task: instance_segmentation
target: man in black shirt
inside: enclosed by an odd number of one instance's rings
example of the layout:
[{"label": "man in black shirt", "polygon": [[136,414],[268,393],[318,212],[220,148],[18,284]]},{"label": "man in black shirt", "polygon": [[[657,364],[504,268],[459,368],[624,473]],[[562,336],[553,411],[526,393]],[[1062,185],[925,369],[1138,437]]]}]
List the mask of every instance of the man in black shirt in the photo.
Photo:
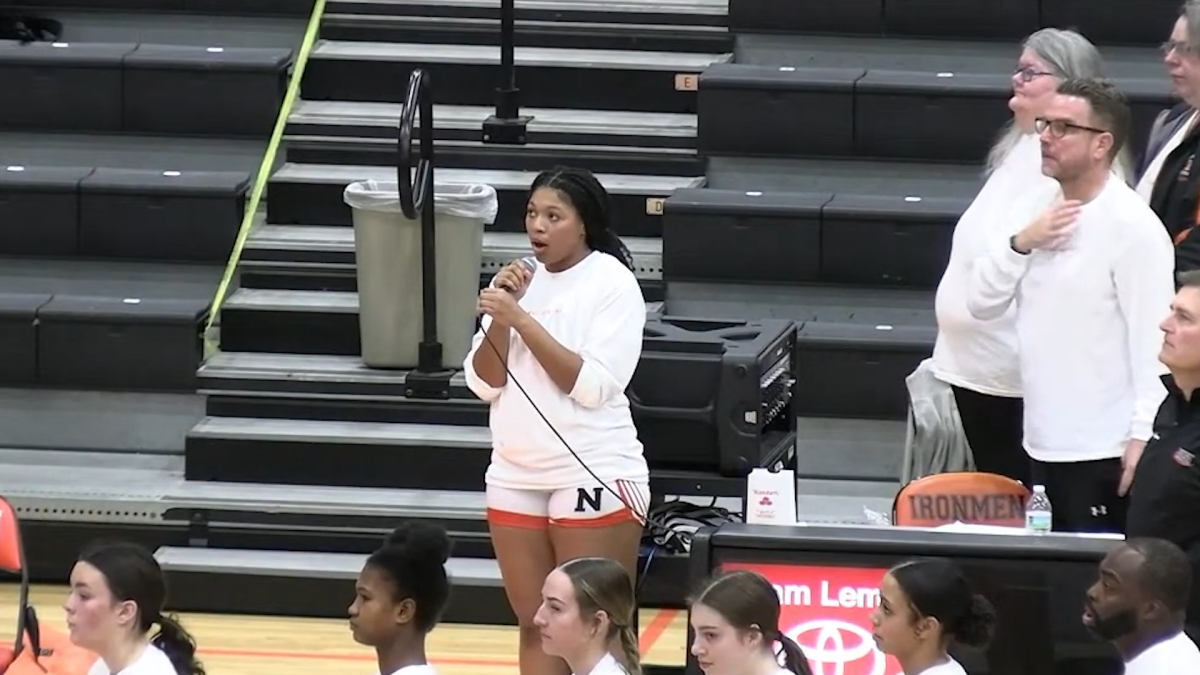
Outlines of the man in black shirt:
[{"label": "man in black shirt", "polygon": [[[1200,270],[1179,274],[1180,289],[1173,300],[1170,312],[1161,325],[1165,335],[1160,357],[1171,373],[1163,378],[1168,392],[1154,423],[1154,431],[1136,467],[1129,498],[1126,533],[1129,538],[1155,537],[1171,541],[1186,552],[1195,575],[1200,576],[1200,456],[1200,381]],[[1187,621],[1193,640],[1200,636],[1200,578],[1192,587]]]}]

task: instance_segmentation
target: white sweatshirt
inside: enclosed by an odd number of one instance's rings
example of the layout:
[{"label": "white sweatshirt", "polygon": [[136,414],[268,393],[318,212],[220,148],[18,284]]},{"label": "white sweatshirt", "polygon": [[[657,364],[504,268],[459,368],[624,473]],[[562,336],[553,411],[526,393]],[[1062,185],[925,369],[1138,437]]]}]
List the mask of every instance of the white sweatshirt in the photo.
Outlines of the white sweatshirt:
[{"label": "white sweatshirt", "polygon": [[648,481],[648,470],[625,392],[641,356],[646,307],[638,282],[632,272],[611,255],[595,252],[568,270],[553,274],[539,263],[519,304],[565,348],[581,356],[583,363],[575,387],[567,396],[556,386],[516,332],[511,330],[508,367],[511,374],[503,388],[493,388],[478,377],[472,363],[478,349],[492,349],[482,338],[491,321],[485,316],[463,364],[468,387],[491,406],[489,420],[494,449],[486,483],[510,489],[556,490],[594,483],[593,479],[548,426],[512,380],[516,380],[570,447],[602,481]]},{"label": "white sweatshirt", "polygon": [[[148,645],[139,657],[120,671],[118,675],[176,675],[176,669],[164,652],[154,645]],[[88,671],[88,675],[111,675],[111,671],[103,659],[98,659]]]},{"label": "white sweatshirt", "polygon": [[1200,672],[1200,648],[1185,634],[1181,632],[1173,637],[1153,645],[1125,664],[1125,675],[1193,675]]},{"label": "white sweatshirt", "polygon": [[1017,350],[1015,310],[1008,309],[989,321],[974,318],[967,306],[967,291],[975,260],[988,254],[990,242],[1009,236],[1028,222],[1034,212],[1031,206],[1045,204],[1058,189],[1058,183],[1042,174],[1040,143],[1035,133],[1021,136],[1004,160],[992,173],[972,203],[959,219],[954,231],[950,258],[936,294],[935,309],[939,329],[931,361],[932,373],[941,381],[973,391],[994,396],[1021,397],[1021,386]]},{"label": "white sweatshirt", "polygon": [[1166,392],[1159,378],[1165,370],[1157,358],[1163,341],[1158,325],[1167,314],[1174,295],[1174,251],[1163,224],[1133,189],[1113,175],[1097,197],[1083,206],[1069,241],[1057,250],[1037,250],[1025,256],[1014,251],[1005,235],[993,240],[992,254],[978,261],[971,278],[968,305],[972,314],[984,320],[1002,315],[1015,300],[1019,358],[1024,391],[1024,447],[1033,459],[1048,462],[1076,462],[1121,457],[1128,439],[1149,440],[1153,419]]}]

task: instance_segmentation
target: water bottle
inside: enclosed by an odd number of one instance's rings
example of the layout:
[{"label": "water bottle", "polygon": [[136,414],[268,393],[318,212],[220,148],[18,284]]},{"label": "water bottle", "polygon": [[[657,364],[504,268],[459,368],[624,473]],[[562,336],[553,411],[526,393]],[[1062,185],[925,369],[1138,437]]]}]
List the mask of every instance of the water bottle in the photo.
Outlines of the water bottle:
[{"label": "water bottle", "polygon": [[1043,485],[1035,485],[1031,495],[1026,503],[1025,510],[1026,530],[1033,534],[1044,534],[1052,530],[1052,507]]}]

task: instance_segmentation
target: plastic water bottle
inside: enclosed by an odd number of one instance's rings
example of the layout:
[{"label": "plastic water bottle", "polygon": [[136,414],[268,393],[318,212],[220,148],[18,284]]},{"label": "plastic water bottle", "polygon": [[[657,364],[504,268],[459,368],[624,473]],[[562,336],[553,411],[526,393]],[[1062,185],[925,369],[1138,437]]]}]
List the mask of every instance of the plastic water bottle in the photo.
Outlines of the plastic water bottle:
[{"label": "plastic water bottle", "polygon": [[1026,503],[1025,510],[1026,530],[1033,534],[1044,534],[1050,532],[1052,528],[1052,507],[1043,485],[1034,485],[1032,493]]}]

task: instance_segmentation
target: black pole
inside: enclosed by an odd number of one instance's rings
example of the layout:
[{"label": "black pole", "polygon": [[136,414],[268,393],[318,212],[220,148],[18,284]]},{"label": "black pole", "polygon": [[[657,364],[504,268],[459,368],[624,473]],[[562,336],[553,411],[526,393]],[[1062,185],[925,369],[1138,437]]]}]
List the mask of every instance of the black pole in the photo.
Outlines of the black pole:
[{"label": "black pole", "polygon": [[[408,373],[405,382],[405,396],[416,398],[449,398],[449,382],[452,372],[442,368],[442,346],[438,338],[437,313],[434,174],[433,109],[428,74],[419,68],[411,73],[398,130],[397,176],[401,209],[406,217],[413,220],[420,218],[422,279],[422,339],[418,347],[418,367]],[[412,159],[412,138],[418,110],[421,118],[418,143],[419,157],[414,170]],[[400,294],[412,289],[397,289]]]},{"label": "black pole", "polygon": [[496,92],[496,112],[483,123],[483,142],[499,144],[525,144],[527,140],[527,128],[530,117],[520,115],[520,92],[516,82],[515,49],[515,0],[501,0],[501,34],[500,38],[501,68],[501,80]]}]

